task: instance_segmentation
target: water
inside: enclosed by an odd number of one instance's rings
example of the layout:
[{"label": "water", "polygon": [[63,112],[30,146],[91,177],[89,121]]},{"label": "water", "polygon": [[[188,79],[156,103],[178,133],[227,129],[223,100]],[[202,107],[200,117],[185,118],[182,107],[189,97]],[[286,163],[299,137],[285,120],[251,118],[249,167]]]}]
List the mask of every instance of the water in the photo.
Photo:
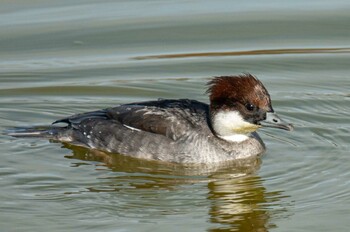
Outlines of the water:
[{"label": "water", "polygon": [[285,119],[294,123],[296,130],[291,133],[270,129],[259,132],[269,149],[261,161],[222,167],[184,167],[130,159],[120,156],[91,151],[38,139],[15,139],[1,134],[0,195],[0,225],[2,231],[347,231],[349,225],[350,187],[349,133],[350,129],[350,70],[349,37],[350,5],[348,1],[263,1],[251,1],[247,3],[236,1],[47,1],[18,1],[1,1],[0,15],[0,130],[15,126],[42,125],[75,113],[93,110],[128,102],[161,98],[190,98],[206,101],[205,84],[211,76],[238,74],[246,71],[258,76],[270,91],[275,110]]}]

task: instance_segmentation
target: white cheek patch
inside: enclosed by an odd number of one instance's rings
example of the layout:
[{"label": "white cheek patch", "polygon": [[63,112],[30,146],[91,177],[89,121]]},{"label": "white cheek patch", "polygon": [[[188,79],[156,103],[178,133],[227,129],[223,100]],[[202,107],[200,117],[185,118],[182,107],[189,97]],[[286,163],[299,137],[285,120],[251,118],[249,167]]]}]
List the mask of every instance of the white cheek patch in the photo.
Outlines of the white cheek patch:
[{"label": "white cheek patch", "polygon": [[243,118],[239,112],[235,111],[221,111],[216,114],[215,115],[213,119],[213,125],[214,129],[218,134],[222,136],[231,135],[235,130],[243,127],[247,124],[249,124]]},{"label": "white cheek patch", "polygon": [[228,141],[239,142],[243,141],[249,138],[247,135],[248,133],[256,130],[259,126],[250,123],[244,120],[240,113],[237,111],[222,111],[215,114],[213,120],[213,128],[219,137],[224,139]]}]

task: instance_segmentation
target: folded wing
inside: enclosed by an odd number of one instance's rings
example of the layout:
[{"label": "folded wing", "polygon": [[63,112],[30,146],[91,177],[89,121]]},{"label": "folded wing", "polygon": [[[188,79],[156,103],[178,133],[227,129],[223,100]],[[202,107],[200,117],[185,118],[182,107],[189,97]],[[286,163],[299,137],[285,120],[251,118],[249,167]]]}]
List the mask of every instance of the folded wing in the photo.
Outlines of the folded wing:
[{"label": "folded wing", "polygon": [[[162,100],[127,104],[112,108],[80,114],[74,115],[70,117],[59,120],[53,123],[68,123],[69,127],[79,130],[83,130],[84,124],[88,124],[90,128],[95,122],[99,122],[99,126],[104,121],[112,122],[116,124],[121,124],[125,130],[134,130],[162,135],[172,140],[176,140],[186,134],[186,132],[204,129],[208,129],[209,113],[208,105],[207,104],[192,100],[183,99],[181,100]],[[112,131],[109,133],[116,133]]]}]

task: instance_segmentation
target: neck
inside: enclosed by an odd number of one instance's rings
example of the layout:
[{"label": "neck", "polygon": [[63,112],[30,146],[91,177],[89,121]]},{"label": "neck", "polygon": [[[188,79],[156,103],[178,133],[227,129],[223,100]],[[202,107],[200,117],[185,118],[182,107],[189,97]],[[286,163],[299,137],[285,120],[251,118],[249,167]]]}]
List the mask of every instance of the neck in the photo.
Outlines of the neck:
[{"label": "neck", "polygon": [[248,139],[249,137],[247,135],[243,134],[234,134],[230,135],[222,136],[218,135],[218,137],[229,142],[238,142],[236,143],[242,142]]}]

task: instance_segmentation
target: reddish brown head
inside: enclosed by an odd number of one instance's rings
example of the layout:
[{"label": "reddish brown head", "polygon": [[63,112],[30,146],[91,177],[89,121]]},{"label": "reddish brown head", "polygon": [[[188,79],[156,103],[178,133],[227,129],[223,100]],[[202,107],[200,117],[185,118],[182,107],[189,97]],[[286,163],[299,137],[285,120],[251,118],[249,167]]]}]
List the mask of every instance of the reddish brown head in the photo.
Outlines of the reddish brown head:
[{"label": "reddish brown head", "polygon": [[292,130],[292,125],[285,123],[275,114],[271,105],[271,101],[269,93],[260,81],[255,77],[249,74],[245,74],[243,75],[214,77],[208,84],[209,87],[207,91],[210,96],[210,105],[211,119],[214,130],[219,136],[230,136],[234,133],[245,133],[254,131],[261,126],[270,127],[274,127],[287,130]]},{"label": "reddish brown head", "polygon": [[263,85],[257,78],[250,74],[242,74],[244,75],[232,76],[226,76],[216,77],[209,82],[208,83],[209,87],[207,91],[210,95],[210,107],[212,111],[220,110],[238,110],[246,120],[255,123],[260,120],[264,119],[266,112],[273,112],[271,104],[270,96],[266,89]]}]

